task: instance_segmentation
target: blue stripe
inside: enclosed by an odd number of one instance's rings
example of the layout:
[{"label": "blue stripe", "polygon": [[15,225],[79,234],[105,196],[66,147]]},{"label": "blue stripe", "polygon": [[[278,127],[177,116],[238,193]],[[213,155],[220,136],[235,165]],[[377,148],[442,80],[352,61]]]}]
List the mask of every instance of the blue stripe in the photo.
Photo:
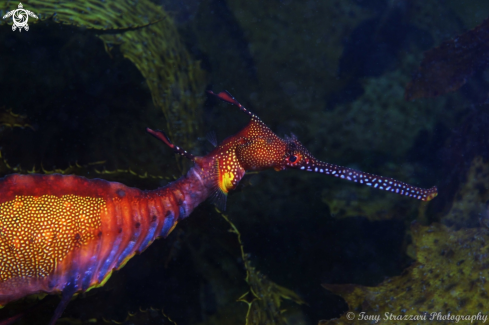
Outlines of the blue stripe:
[{"label": "blue stripe", "polygon": [[[136,243],[136,241],[130,241],[128,244],[128,245],[124,251],[122,253],[119,258],[117,262],[117,267],[123,262],[125,258],[131,254],[134,247]],[[137,240],[137,237],[136,238]]]},{"label": "blue stripe", "polygon": [[140,251],[142,251],[147,248],[147,247],[153,241],[155,233],[157,226],[157,222],[151,222],[150,229],[149,227],[148,233],[141,245]]},{"label": "blue stripe", "polygon": [[92,276],[93,272],[91,267],[90,270],[86,271],[85,274],[84,278],[82,280],[82,290],[87,290],[90,286]]},{"label": "blue stripe", "polygon": [[166,237],[173,226],[175,218],[173,212],[171,212],[171,214],[166,217],[162,228],[160,234],[161,237]]},{"label": "blue stripe", "polygon": [[182,204],[179,208],[179,218],[182,219],[186,218],[187,217],[184,206]]},{"label": "blue stripe", "polygon": [[90,259],[87,269],[85,270],[85,274],[82,280],[82,290],[85,290],[89,288],[92,281],[92,278],[94,274],[94,269],[95,271],[97,264],[98,266],[98,254],[100,251],[100,243],[98,243],[96,251],[98,252],[96,254],[94,251],[94,254]]},{"label": "blue stripe", "polygon": [[114,244],[111,252],[108,258],[107,258],[100,271],[100,272],[98,280],[100,283],[105,277],[107,275],[108,269],[114,258],[117,252],[122,239],[122,232],[117,238]]},{"label": "blue stripe", "polygon": [[141,232],[141,228],[137,228],[135,233],[132,237],[126,248],[124,250],[120,256],[117,262],[117,267],[123,262],[125,258],[133,253],[133,250],[136,243],[139,237]]}]

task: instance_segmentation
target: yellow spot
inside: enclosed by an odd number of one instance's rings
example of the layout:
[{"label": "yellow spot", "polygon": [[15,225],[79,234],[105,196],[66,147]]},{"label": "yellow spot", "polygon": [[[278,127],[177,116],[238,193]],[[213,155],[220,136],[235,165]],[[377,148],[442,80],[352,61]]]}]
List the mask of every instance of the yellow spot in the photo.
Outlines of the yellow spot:
[{"label": "yellow spot", "polygon": [[425,201],[429,201],[436,197],[438,194],[437,192],[433,193],[432,193],[426,197]]},{"label": "yellow spot", "polygon": [[230,192],[228,191],[234,188],[234,186],[232,182],[235,177],[235,175],[234,174],[230,172],[225,172],[227,173],[223,173],[221,179],[219,186],[221,190],[225,193],[226,193]]}]

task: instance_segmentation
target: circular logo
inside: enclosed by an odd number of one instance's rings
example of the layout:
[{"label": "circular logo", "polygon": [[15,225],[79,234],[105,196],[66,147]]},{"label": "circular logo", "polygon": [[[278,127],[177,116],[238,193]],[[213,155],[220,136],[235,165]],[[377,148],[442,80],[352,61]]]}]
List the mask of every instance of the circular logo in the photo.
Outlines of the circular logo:
[{"label": "circular logo", "polygon": [[348,320],[353,320],[355,317],[355,313],[351,312],[347,312],[346,317]]},{"label": "circular logo", "polygon": [[17,9],[14,14],[13,17],[14,24],[15,24],[19,27],[23,27],[26,25],[27,25],[28,20],[28,16],[25,10],[23,9]]}]

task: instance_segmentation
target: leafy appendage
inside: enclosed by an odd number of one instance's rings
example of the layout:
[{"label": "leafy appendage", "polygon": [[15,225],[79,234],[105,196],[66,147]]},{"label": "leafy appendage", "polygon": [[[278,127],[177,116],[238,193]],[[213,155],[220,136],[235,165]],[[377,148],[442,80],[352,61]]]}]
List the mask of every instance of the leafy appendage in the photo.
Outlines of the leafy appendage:
[{"label": "leafy appendage", "polygon": [[245,323],[246,325],[257,324],[274,324],[283,325],[287,324],[286,320],[283,313],[286,311],[281,308],[282,299],[290,300],[298,304],[306,303],[295,293],[291,290],[278,285],[270,280],[264,275],[258,271],[251,264],[249,257],[244,251],[244,247],[241,240],[241,235],[236,227],[225,214],[216,209],[221,216],[229,223],[231,227],[230,232],[236,234],[241,250],[241,256],[247,273],[245,280],[249,286],[249,290],[237,299],[247,304],[248,306]]}]

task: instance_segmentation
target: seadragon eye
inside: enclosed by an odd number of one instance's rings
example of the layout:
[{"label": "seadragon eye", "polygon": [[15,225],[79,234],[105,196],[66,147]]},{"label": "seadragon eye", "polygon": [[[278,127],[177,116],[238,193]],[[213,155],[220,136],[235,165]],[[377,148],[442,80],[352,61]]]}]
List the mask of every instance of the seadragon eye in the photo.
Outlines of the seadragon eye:
[{"label": "seadragon eye", "polygon": [[287,162],[290,165],[295,165],[300,162],[301,158],[301,156],[299,154],[295,153],[296,154],[292,154],[286,158]]}]

